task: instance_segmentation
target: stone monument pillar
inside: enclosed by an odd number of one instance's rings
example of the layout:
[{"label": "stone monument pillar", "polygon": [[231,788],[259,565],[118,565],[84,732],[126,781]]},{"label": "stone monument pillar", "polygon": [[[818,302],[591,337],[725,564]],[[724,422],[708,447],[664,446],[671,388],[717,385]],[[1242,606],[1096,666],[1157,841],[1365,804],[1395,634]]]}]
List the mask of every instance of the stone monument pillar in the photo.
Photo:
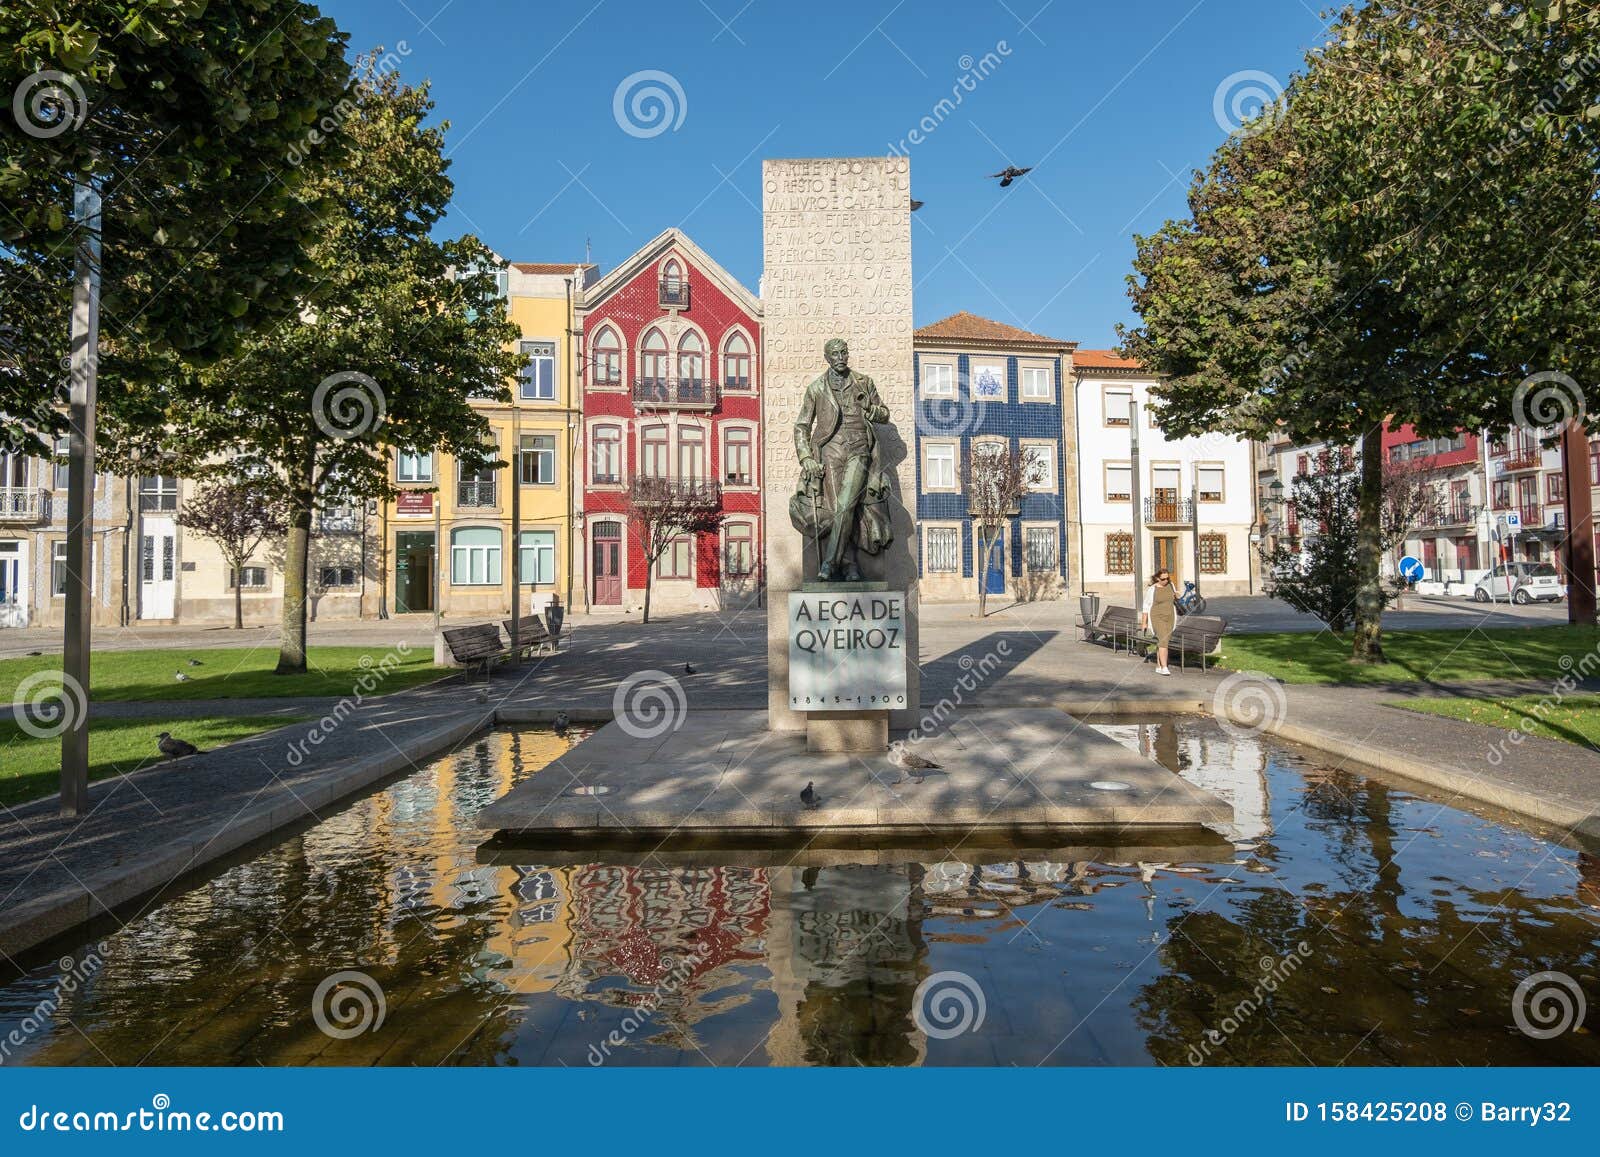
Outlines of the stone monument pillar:
[{"label": "stone monument pillar", "polygon": [[[765,519],[768,609],[769,729],[807,730],[809,747],[825,750],[869,749],[884,730],[882,709],[807,714],[796,709],[790,683],[791,593],[838,594],[863,614],[885,609],[870,601],[874,596],[903,594],[873,626],[899,632],[895,635],[832,635],[827,641],[893,638],[906,666],[903,692],[896,684],[888,727],[912,728],[919,714],[917,532],[915,522],[915,433],[909,161],[906,157],[771,159],[763,162],[764,265],[762,278]],[[848,343],[849,372],[870,377],[883,410],[872,415],[877,441],[874,477],[888,481],[889,544],[878,553],[860,552],[855,561],[860,574],[826,573],[817,540],[794,528],[790,505],[803,477],[794,432],[808,386],[830,369],[825,347],[834,338]],[[831,582],[817,583],[820,568]],[[815,604],[800,615],[819,613]],[[806,617],[807,630],[820,625]],[[828,608],[845,606],[829,598]]]}]

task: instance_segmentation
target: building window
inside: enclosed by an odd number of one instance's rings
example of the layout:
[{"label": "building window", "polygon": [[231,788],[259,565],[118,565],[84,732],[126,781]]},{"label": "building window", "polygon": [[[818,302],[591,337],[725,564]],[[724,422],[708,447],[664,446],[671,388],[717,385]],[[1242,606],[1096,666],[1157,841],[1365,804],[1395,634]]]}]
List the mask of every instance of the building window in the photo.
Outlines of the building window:
[{"label": "building window", "polygon": [[926,531],[927,538],[926,555],[926,568],[929,573],[952,574],[959,572],[960,564],[961,532],[957,527],[929,527]]},{"label": "building window", "polygon": [[403,483],[428,483],[433,481],[433,456],[431,452],[421,453],[413,451],[400,451],[397,456],[397,481]]},{"label": "building window", "polygon": [[1499,510],[1509,509],[1512,505],[1510,480],[1506,479],[1492,481],[1491,498],[1492,509]]},{"label": "building window", "polygon": [[1123,465],[1105,464],[1104,471],[1105,502],[1131,502],[1132,467],[1124,463]]},{"label": "building window", "polygon": [[[58,598],[66,595],[67,568],[67,553],[68,545],[66,541],[52,542],[51,565],[51,593]],[[95,557],[97,552],[96,544],[90,542],[90,588],[94,588],[93,578]],[[4,601],[5,592],[0,590],[0,601]]]},{"label": "building window", "polygon": [[668,454],[668,434],[666,426],[654,425],[644,429],[641,438],[641,473],[648,478],[664,479],[669,477]]},{"label": "building window", "polygon": [[1024,533],[1024,556],[1027,570],[1037,572],[1055,572],[1058,568],[1057,531],[1056,527],[1026,527]]},{"label": "building window", "polygon": [[523,400],[553,400],[555,396],[555,343],[548,341],[523,340],[519,344],[520,352],[531,357],[529,364],[519,375],[519,393]]},{"label": "building window", "polygon": [[1131,388],[1106,388],[1103,395],[1104,415],[1104,423],[1108,426],[1129,426],[1131,418],[1133,394]]},{"label": "building window", "polygon": [[956,445],[948,443],[925,443],[925,489],[952,491],[956,489]]},{"label": "building window", "polygon": [[1590,481],[1591,486],[1600,487],[1600,439],[1589,443]]},{"label": "building window", "polygon": [[520,540],[519,579],[522,584],[553,586],[555,582],[555,532],[544,530],[521,531]]},{"label": "building window", "polygon": [[236,570],[231,570],[227,589],[232,590],[237,589],[246,590],[267,588],[269,584],[267,568],[263,566],[248,565]]},{"label": "building window", "polygon": [[591,438],[591,483],[598,485],[613,485],[621,482],[621,428],[613,425],[595,426]]},{"label": "building window", "polygon": [[688,288],[682,267],[676,259],[668,259],[662,267],[659,285],[659,304],[664,307],[675,307],[682,308],[688,306]]},{"label": "building window", "polygon": [[521,480],[523,485],[553,485],[556,481],[556,438],[552,435],[522,435],[520,440],[521,446]]},{"label": "building window", "polygon": [[1044,367],[1024,367],[1021,372],[1021,397],[1025,400],[1041,400],[1048,401],[1052,396],[1052,388],[1051,371]]},{"label": "building window", "polygon": [[670,350],[665,335],[658,329],[653,328],[645,335],[641,348],[641,383],[652,389],[664,391],[669,377]]},{"label": "building window", "polygon": [[[472,466],[458,459],[458,486],[457,503],[458,507],[477,508],[495,507],[496,502],[496,473],[493,468]],[[492,449],[486,452],[492,454],[496,452]]]},{"label": "building window", "polygon": [[748,486],[753,484],[752,463],[753,459],[752,440],[752,431],[744,427],[727,427],[724,434],[723,470],[725,483],[732,486]]},{"label": "building window", "polygon": [[677,367],[680,390],[696,391],[703,388],[705,373],[705,353],[704,344],[698,333],[691,330],[684,333],[679,342]]},{"label": "building window", "polygon": [[1031,454],[1032,463],[1027,482],[1028,489],[1037,492],[1054,492],[1057,478],[1054,445],[1046,443],[1024,444],[1024,450]]},{"label": "building window", "polygon": [[499,585],[501,581],[501,561],[502,547],[501,532],[496,528],[470,527],[451,531],[451,582],[455,585]]},{"label": "building window", "polygon": [[622,382],[622,348],[616,331],[607,326],[601,329],[594,339],[592,358],[595,383],[601,385],[612,385]]},{"label": "building window", "polygon": [[750,523],[735,522],[727,524],[726,533],[725,558],[725,573],[731,577],[746,577],[754,572],[754,548],[753,529]]},{"label": "building window", "polygon": [[955,397],[955,375],[954,366],[947,364],[927,364],[922,366],[922,392],[924,397]]},{"label": "building window", "polygon": [[67,461],[70,451],[70,438],[60,438],[55,441],[54,446],[55,455],[59,460],[53,463],[53,489],[60,491],[65,491],[69,489],[69,479],[70,469]]},{"label": "building window", "polygon": [[736,332],[726,340],[723,355],[723,376],[725,388],[732,390],[748,390],[751,386],[751,351],[749,342],[743,334]]},{"label": "building window", "polygon": [[1199,465],[1196,469],[1196,482],[1199,501],[1204,502],[1222,502],[1224,498],[1224,470],[1223,466]]},{"label": "building window", "polygon": [[1304,454],[1297,455],[1296,476],[1306,476],[1309,471],[1309,456]]},{"label": "building window", "polygon": [[1198,538],[1198,566],[1201,574],[1224,574],[1227,569],[1227,537],[1220,533],[1203,533]]},{"label": "building window", "polygon": [[357,573],[354,567],[345,566],[341,567],[332,566],[320,567],[320,586],[324,589],[353,586],[357,584]]},{"label": "building window", "polygon": [[705,481],[706,473],[704,431],[700,426],[681,426],[678,432],[678,478],[682,481]]},{"label": "building window", "polygon": [[166,476],[145,476],[140,478],[139,507],[140,512],[170,512],[177,510],[178,483],[176,477]]},{"label": "building window", "polygon": [[657,563],[657,577],[663,579],[692,579],[694,575],[694,542],[690,536],[679,536],[672,541]]},{"label": "building window", "polygon": [[1560,472],[1551,472],[1546,474],[1546,502],[1563,502],[1565,498],[1564,474]]},{"label": "building window", "polygon": [[1108,575],[1131,575],[1133,571],[1133,537],[1131,533],[1117,532],[1108,535],[1106,540],[1105,568]]}]

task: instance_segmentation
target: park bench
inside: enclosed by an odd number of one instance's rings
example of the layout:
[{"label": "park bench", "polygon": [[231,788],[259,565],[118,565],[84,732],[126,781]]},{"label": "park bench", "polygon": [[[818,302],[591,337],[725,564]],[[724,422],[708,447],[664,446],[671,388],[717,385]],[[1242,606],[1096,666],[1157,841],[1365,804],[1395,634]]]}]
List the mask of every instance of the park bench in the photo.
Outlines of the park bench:
[{"label": "park bench", "polygon": [[492,623],[446,629],[441,633],[455,663],[465,668],[482,665],[486,678],[490,667],[495,661],[509,657],[509,648],[502,638],[499,627]]},{"label": "park bench", "polygon": [[[554,654],[559,650],[560,636],[563,613],[559,608],[552,608],[549,613],[524,616],[516,620],[518,647],[524,657],[537,653]],[[513,620],[508,619],[501,622],[508,639],[512,634]]]},{"label": "park bench", "polygon": [[[1219,616],[1188,615],[1179,617],[1169,640],[1169,655],[1176,654],[1180,661],[1180,669],[1186,669],[1186,659],[1190,656],[1198,657],[1202,671],[1207,658],[1220,652],[1221,639],[1227,628],[1227,620]],[[1141,653],[1146,655],[1155,645],[1153,634],[1139,637]]]},{"label": "park bench", "polygon": [[1098,620],[1083,627],[1085,641],[1109,643],[1114,651],[1126,646],[1131,650],[1136,639],[1140,633],[1138,613],[1128,607],[1108,606],[1102,612]]}]

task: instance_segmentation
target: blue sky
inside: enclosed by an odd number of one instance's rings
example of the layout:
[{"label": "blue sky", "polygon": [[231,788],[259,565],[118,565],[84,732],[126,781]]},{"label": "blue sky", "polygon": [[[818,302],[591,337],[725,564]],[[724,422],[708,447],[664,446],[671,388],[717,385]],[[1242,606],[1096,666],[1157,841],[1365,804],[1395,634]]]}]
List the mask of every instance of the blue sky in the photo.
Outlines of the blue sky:
[{"label": "blue sky", "polygon": [[[631,0],[324,0],[323,6],[351,35],[352,49],[406,46],[398,65],[407,80],[431,79],[439,116],[447,120],[456,194],[447,229],[474,232],[512,261],[566,261],[591,256],[607,270],[665,227],[679,226],[753,290],[761,269],[759,166],[763,157],[881,154],[906,141],[915,195],[926,204],[913,218],[916,322],[921,325],[963,309],[1091,347],[1114,345],[1116,323],[1132,320],[1125,289],[1133,236],[1183,212],[1186,179],[1225,135],[1217,117],[1219,85],[1223,120],[1286,80],[1325,28],[1314,0],[939,0],[683,0],[646,3]],[[640,118],[626,132],[613,112],[619,84],[639,72],[667,73],[671,81],[653,81],[675,105],[670,128]],[[1008,190],[983,177],[1009,163],[1038,167]],[[938,123],[918,144],[907,137],[925,116]],[[935,111],[955,91],[960,106]]]}]

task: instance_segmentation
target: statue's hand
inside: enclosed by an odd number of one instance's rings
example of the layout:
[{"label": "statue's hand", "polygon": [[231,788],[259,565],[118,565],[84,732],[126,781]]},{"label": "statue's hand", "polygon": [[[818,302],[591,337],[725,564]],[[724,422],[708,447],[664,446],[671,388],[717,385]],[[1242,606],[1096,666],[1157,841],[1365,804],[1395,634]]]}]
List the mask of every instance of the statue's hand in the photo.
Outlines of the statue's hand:
[{"label": "statue's hand", "polygon": [[824,472],[821,463],[814,458],[807,457],[801,461],[802,481],[809,487],[814,485],[821,480]]}]

